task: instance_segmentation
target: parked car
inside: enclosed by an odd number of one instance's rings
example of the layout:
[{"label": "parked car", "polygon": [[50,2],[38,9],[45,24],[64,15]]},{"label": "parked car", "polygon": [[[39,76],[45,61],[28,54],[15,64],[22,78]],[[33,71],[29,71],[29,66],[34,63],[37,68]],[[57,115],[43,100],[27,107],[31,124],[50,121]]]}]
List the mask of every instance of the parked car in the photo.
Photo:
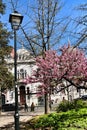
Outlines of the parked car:
[{"label": "parked car", "polygon": [[86,101],[87,99],[87,95],[83,95],[80,97],[73,100],[81,100]]},{"label": "parked car", "polygon": [[[2,107],[2,111],[15,111],[15,103],[11,104],[3,104]],[[18,109],[20,110],[24,108],[19,104],[18,103]]]},{"label": "parked car", "polygon": [[84,95],[80,98],[83,100],[87,100],[87,95]]}]

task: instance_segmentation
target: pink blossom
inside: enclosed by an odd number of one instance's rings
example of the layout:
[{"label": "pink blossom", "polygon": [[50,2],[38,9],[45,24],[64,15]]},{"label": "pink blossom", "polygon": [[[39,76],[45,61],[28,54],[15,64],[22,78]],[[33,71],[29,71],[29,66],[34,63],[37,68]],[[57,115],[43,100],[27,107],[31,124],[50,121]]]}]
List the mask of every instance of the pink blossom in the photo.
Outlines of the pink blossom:
[{"label": "pink blossom", "polygon": [[45,93],[49,91],[49,87],[51,86],[51,82],[56,79],[58,81],[64,78],[67,78],[74,81],[73,79],[80,78],[78,79],[84,80],[82,79],[87,79],[87,58],[86,58],[84,53],[80,50],[78,48],[74,48],[69,45],[68,44],[68,48],[67,46],[62,47],[61,49],[61,53],[59,56],[56,51],[50,50],[49,50],[45,52],[45,57],[43,58],[42,56],[38,56],[36,59],[37,70],[34,70],[33,74],[32,76],[27,78],[27,83],[35,82],[39,82],[42,83],[41,87],[42,88],[40,89],[45,91],[41,91],[41,94]]}]

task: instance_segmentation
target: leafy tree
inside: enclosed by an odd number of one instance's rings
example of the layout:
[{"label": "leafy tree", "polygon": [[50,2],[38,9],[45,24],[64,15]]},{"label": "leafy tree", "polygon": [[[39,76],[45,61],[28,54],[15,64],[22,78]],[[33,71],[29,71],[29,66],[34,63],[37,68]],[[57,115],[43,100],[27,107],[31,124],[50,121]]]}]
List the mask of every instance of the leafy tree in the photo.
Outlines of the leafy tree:
[{"label": "leafy tree", "polygon": [[[8,45],[10,36],[10,32],[8,32],[3,23],[0,22],[0,87],[5,88],[9,88],[13,85],[11,84],[13,79],[13,78],[12,74],[8,71],[7,64],[5,60],[6,57],[9,53],[10,55],[11,50],[11,46]],[[5,9],[5,6],[2,1],[0,1],[0,5],[1,9],[0,7],[0,13],[3,14]]]},{"label": "leafy tree", "polygon": [[5,5],[2,0],[0,0],[0,13],[3,14],[4,14],[5,9]]}]

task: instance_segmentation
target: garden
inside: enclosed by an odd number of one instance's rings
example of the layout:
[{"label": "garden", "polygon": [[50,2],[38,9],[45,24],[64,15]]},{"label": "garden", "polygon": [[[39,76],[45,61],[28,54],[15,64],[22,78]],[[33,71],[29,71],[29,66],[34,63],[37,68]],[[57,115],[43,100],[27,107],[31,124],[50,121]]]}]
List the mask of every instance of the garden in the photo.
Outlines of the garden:
[{"label": "garden", "polygon": [[32,118],[31,120],[27,121],[23,128],[25,130],[79,130],[77,129],[82,130],[87,130],[87,102],[85,101],[79,100],[75,100],[71,102],[65,101],[66,102],[61,102],[54,113],[46,114]]}]

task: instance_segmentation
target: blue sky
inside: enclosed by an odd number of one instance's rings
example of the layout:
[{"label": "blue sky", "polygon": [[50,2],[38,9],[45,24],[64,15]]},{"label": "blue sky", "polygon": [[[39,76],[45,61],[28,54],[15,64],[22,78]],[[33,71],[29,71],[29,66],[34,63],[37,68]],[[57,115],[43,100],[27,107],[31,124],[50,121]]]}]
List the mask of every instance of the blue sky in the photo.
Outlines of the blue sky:
[{"label": "blue sky", "polygon": [[[86,3],[86,0],[62,0],[65,4],[65,5],[61,14],[62,15],[67,15],[68,14],[74,16],[78,15],[79,12],[76,13],[76,10],[74,15],[74,7],[80,5],[82,3]],[[26,9],[26,4],[31,4],[31,2],[33,6],[33,3],[37,0],[17,0],[20,1],[16,4],[18,4],[17,8],[17,12],[18,11],[23,14],[24,14],[24,13]],[[2,21],[8,25],[9,23],[8,24],[9,14],[12,13],[11,7],[9,3],[9,0],[3,0],[4,4],[5,2],[7,6],[6,10],[6,14],[1,18]],[[23,21],[25,22],[27,18],[28,17],[24,16],[24,20]]]},{"label": "blue sky", "polygon": [[[61,16],[65,16],[70,15],[72,18],[78,16],[78,15],[82,15],[82,13],[78,11],[77,10],[76,12],[74,8],[79,5],[85,3],[86,3],[87,0],[62,0],[65,4],[65,5],[62,10],[61,15]],[[23,15],[25,16],[24,17],[22,25],[26,25],[24,24],[28,22],[27,21],[29,18],[26,16],[28,15],[24,15],[26,11],[29,10],[29,13],[31,13],[31,9],[30,11],[29,8],[25,8],[28,6],[25,6],[29,4],[30,5],[31,3],[33,7],[34,3],[36,0],[18,0],[17,7],[17,11],[21,13]],[[1,17],[1,21],[5,23],[7,26],[8,30],[11,30],[11,27],[9,21],[9,14],[13,12],[12,8],[11,10],[11,5],[9,4],[9,0],[3,0],[4,4],[5,2],[7,6],[6,10],[6,14]],[[16,0],[12,0],[14,1]]]},{"label": "blue sky", "polygon": [[[73,16],[74,18],[77,14],[77,17],[79,15],[79,11],[76,11],[75,8],[76,7],[80,5],[81,4],[83,4],[87,2],[86,0],[63,0],[63,1],[65,4],[64,9],[64,13],[65,15],[69,14]],[[81,12],[80,11],[80,13],[81,13]]]}]

